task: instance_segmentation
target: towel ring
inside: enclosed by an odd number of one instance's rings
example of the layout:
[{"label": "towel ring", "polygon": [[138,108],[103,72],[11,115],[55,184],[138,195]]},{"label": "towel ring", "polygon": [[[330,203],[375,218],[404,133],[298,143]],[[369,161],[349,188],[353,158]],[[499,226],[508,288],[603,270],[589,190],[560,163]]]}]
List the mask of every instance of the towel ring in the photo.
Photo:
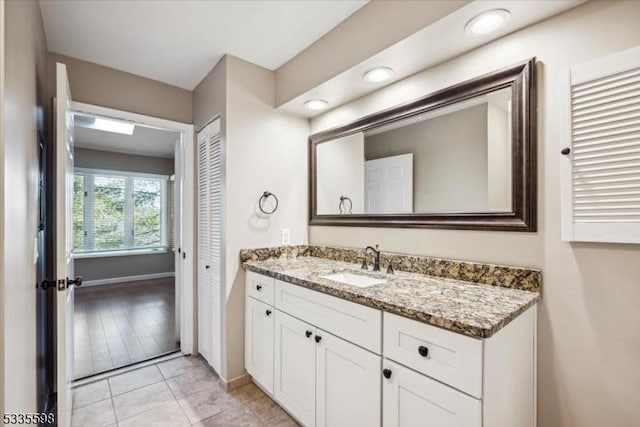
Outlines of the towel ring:
[{"label": "towel ring", "polygon": [[[267,215],[270,215],[274,213],[277,209],[279,204],[278,199],[276,195],[268,191],[265,191],[260,198],[258,202],[258,206],[261,212]],[[273,197],[275,201],[275,206],[271,211],[267,211],[263,208],[263,204],[269,197]]]},{"label": "towel ring", "polygon": [[[350,198],[345,196],[340,196],[339,211],[340,214],[351,214],[352,212],[352,202]],[[347,210],[345,201],[349,201],[349,206]]]}]

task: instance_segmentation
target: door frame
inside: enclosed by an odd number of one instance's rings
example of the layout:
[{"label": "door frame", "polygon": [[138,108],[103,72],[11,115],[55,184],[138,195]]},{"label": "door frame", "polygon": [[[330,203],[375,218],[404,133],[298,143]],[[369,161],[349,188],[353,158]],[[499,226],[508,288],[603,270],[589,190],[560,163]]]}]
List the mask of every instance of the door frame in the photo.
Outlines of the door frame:
[{"label": "door frame", "polygon": [[194,125],[105,107],[73,101],[71,106],[74,113],[81,113],[124,121],[168,131],[179,132],[181,136],[178,145],[181,156],[182,164],[175,169],[176,181],[176,187],[180,185],[181,202],[176,211],[180,218],[179,235],[177,241],[179,250],[175,252],[176,268],[176,286],[180,287],[181,299],[179,306],[180,326],[180,349],[183,354],[197,354],[197,348],[197,323],[195,297],[195,255],[196,255],[194,234],[195,216],[195,180],[194,170],[195,160]]}]

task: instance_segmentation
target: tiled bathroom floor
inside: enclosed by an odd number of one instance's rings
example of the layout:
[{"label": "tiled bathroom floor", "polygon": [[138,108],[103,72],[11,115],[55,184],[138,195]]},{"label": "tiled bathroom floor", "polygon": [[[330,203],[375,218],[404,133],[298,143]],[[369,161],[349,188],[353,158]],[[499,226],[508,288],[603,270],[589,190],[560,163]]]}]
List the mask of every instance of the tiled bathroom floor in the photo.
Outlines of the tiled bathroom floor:
[{"label": "tiled bathroom floor", "polygon": [[75,288],[74,327],[75,331],[74,370],[75,378],[80,378],[153,357],[179,348],[175,335],[175,292],[174,277],[118,284]]},{"label": "tiled bathroom floor", "polygon": [[200,357],[180,357],[95,382],[74,389],[74,404],[72,427],[98,427],[102,426],[135,427],[180,427],[184,426],[213,427],[297,427],[297,423],[272,400],[252,383],[229,393],[225,392],[218,378]]}]

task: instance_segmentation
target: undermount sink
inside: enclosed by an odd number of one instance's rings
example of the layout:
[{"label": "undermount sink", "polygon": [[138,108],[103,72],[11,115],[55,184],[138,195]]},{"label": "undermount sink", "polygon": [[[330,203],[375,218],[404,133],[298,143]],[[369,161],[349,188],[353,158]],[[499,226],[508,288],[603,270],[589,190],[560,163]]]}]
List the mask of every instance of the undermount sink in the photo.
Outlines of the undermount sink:
[{"label": "undermount sink", "polygon": [[347,284],[358,287],[363,288],[385,283],[387,280],[378,278],[346,272],[338,272],[322,276],[320,277],[341,283]]}]

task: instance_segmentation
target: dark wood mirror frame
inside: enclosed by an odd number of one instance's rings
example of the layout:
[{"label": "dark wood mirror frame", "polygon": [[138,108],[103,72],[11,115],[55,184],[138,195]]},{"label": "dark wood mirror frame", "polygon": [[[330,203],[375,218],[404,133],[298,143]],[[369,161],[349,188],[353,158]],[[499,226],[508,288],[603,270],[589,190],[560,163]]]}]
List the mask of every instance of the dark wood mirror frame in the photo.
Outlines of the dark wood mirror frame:
[{"label": "dark wood mirror frame", "polygon": [[[537,202],[536,197],[537,186],[536,145],[536,95],[535,58],[435,92],[414,101],[366,116],[349,124],[314,134],[309,137],[309,199],[310,225],[375,227],[464,229],[532,232],[536,231]],[[511,88],[512,104],[512,142],[513,146],[512,171],[512,212],[467,213],[463,212],[444,213],[321,215],[317,214],[317,148],[318,144],[376,127],[505,88]]]}]

